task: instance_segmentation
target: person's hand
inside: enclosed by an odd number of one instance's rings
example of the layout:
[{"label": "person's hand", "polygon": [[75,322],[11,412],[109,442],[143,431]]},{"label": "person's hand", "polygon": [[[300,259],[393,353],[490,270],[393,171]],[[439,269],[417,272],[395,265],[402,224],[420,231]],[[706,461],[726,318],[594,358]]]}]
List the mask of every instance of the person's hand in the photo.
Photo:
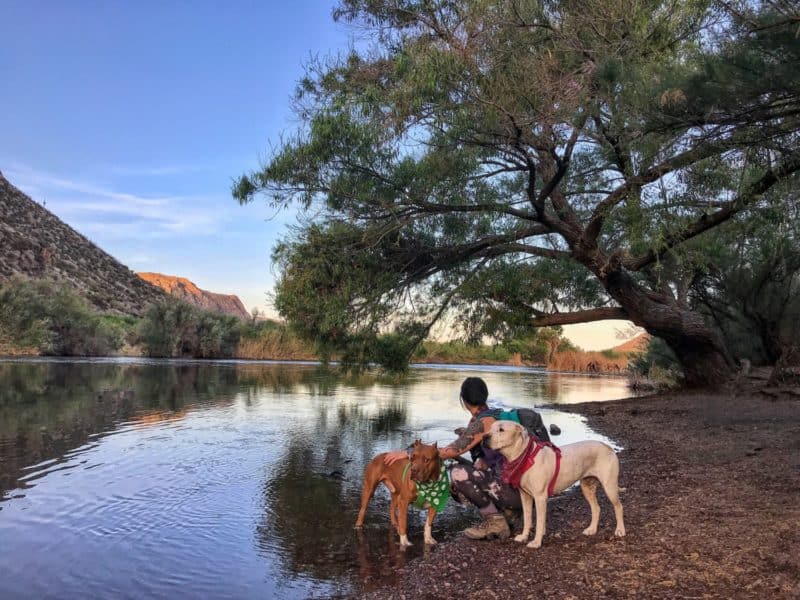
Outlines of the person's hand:
[{"label": "person's hand", "polygon": [[384,463],[387,465],[391,465],[400,460],[408,459],[408,453],[404,450],[399,451],[395,451],[386,453],[384,457]]}]

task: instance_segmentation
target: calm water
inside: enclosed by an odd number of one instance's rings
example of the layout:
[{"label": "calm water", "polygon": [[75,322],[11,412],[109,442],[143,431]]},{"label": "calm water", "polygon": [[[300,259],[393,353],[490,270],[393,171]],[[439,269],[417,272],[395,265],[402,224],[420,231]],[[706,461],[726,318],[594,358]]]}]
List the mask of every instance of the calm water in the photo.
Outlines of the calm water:
[{"label": "calm water", "polygon": [[[363,467],[376,453],[405,446],[416,438],[447,443],[454,438],[452,430],[468,420],[456,399],[462,378],[477,373],[488,382],[491,398],[508,405],[525,406],[617,398],[628,395],[623,380],[549,374],[536,370],[496,368],[419,368],[401,382],[367,377],[348,379],[322,372],[315,365],[174,362],[119,359],[82,361],[0,361],[0,598],[283,598],[336,596],[391,580],[395,568],[422,553],[422,512],[410,519],[412,548],[402,553],[388,525],[388,495],[380,490],[369,509],[363,535],[351,529],[357,513]],[[580,417],[553,410],[542,410],[545,424],[556,423],[564,430],[557,443],[601,437],[589,431]],[[434,525],[434,535],[441,540],[456,535],[475,515],[451,503]]]}]

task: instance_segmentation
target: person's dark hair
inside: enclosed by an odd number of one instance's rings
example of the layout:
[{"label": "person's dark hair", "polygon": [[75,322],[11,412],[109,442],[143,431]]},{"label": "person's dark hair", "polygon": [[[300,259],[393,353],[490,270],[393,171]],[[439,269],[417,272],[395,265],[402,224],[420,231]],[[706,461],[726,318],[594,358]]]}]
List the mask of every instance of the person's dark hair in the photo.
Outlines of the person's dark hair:
[{"label": "person's dark hair", "polygon": [[473,406],[480,406],[486,403],[488,396],[488,389],[486,384],[480,377],[468,377],[463,381],[461,388],[461,398],[464,403]]}]

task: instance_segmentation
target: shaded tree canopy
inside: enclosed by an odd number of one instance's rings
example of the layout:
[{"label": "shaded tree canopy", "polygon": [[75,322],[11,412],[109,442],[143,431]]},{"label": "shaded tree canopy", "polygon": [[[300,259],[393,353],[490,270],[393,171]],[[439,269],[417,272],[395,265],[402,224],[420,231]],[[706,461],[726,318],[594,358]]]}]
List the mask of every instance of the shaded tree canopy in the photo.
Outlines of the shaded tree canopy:
[{"label": "shaded tree canopy", "polygon": [[785,199],[797,183],[800,110],[800,46],[797,12],[789,2],[712,2],[685,0],[521,0],[497,3],[477,0],[344,0],[333,16],[367,32],[374,41],[341,57],[313,63],[298,87],[295,108],[303,126],[283,141],[263,167],[236,180],[232,194],[243,203],[264,192],[276,205],[301,204],[308,218],[273,250],[280,276],[276,292],[276,308],[306,335],[333,349],[393,327],[418,337],[446,313],[469,336],[495,333],[506,326],[552,326],[614,318],[628,319],[663,338],[681,360],[689,384],[713,383],[729,375],[732,360],[721,336],[689,303],[664,266],[712,258],[703,248],[706,232],[764,211]]}]

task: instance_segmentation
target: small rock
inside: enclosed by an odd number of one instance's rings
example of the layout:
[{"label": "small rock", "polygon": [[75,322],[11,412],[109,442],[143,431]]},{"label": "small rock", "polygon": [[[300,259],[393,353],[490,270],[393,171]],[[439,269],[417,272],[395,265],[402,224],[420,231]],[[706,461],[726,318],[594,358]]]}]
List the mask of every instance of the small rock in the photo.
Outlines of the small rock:
[{"label": "small rock", "polygon": [[551,435],[560,435],[561,433],[561,429],[555,424],[551,423],[549,429]]}]

